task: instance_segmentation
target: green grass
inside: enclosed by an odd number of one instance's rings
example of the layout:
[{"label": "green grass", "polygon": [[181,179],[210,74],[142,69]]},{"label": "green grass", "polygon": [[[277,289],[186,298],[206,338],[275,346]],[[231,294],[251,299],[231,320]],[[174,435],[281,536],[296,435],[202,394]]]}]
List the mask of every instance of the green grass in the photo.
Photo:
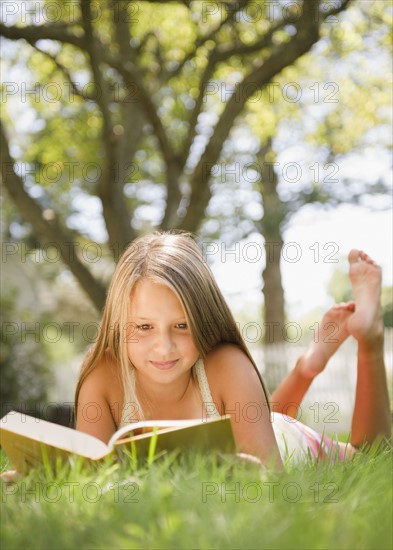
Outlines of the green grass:
[{"label": "green grass", "polygon": [[[148,549],[159,548],[182,549],[228,548],[311,549],[379,549],[392,548],[392,470],[391,451],[386,449],[378,452],[359,453],[353,461],[334,465],[306,464],[280,473],[263,471],[253,465],[228,457],[193,455],[178,457],[174,453],[157,459],[150,465],[112,464],[86,468],[78,461],[66,466],[58,465],[55,474],[48,465],[9,485],[2,483],[2,511],[1,548],[58,549],[88,548],[103,549]],[[8,467],[3,456],[2,470]]]}]

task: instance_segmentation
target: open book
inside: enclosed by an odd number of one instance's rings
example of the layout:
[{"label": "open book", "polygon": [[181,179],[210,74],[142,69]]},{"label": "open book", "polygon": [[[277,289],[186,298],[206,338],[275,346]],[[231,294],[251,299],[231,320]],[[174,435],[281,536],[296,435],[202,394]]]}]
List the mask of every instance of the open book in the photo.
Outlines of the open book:
[{"label": "open book", "polygon": [[27,415],[12,411],[0,420],[0,442],[4,451],[17,471],[22,472],[33,466],[42,464],[44,455],[53,460],[58,457],[65,458],[71,455],[77,455],[95,461],[102,459],[113,452],[127,448],[131,450],[131,444],[139,457],[148,455],[150,443],[154,445],[156,452],[178,449],[185,450],[218,450],[224,452],[235,452],[235,445],[229,415],[211,419],[141,421],[124,426],[116,431],[107,444],[88,434]]}]

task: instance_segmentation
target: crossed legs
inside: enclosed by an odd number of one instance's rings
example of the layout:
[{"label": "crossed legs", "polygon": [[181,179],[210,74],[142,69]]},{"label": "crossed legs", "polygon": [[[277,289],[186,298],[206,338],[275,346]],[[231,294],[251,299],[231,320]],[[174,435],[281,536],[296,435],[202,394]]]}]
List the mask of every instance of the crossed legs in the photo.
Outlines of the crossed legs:
[{"label": "crossed legs", "polygon": [[[286,409],[286,403],[295,403],[299,406],[312,381],[325,367],[330,358],[350,334],[358,341],[356,393],[351,432],[351,445],[358,447],[365,443],[371,443],[380,437],[391,437],[391,418],[383,352],[383,334],[384,330],[380,307],[381,269],[368,255],[361,251],[352,250],[349,255],[349,275],[353,289],[354,301],[333,306],[323,317],[316,340],[310,344],[307,350],[298,360],[295,367],[273,394],[271,399],[273,411],[281,412]],[[293,416],[297,415],[294,407]]]}]

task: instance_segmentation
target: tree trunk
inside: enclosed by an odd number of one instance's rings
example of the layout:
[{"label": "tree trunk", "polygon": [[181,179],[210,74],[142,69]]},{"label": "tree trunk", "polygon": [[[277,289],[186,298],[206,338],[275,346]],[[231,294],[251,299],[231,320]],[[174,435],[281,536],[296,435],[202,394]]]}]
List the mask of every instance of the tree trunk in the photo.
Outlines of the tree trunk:
[{"label": "tree trunk", "polygon": [[261,147],[257,156],[258,164],[261,168],[260,192],[262,196],[264,212],[259,229],[265,240],[266,264],[263,274],[263,291],[265,307],[265,336],[264,341],[268,344],[285,341],[285,321],[284,294],[282,282],[280,262],[283,245],[283,241],[281,233],[281,228],[286,215],[286,209],[277,192],[278,178],[274,168],[275,154],[272,148],[272,141],[270,137],[265,145]]},{"label": "tree trunk", "polygon": [[264,316],[264,361],[265,365],[264,376],[267,387],[271,392],[275,389],[282,378],[286,368],[286,362],[285,349],[282,345],[286,338],[285,323],[285,305],[280,263],[283,246],[282,231],[282,225],[286,215],[286,209],[277,192],[278,178],[274,169],[275,155],[272,146],[272,140],[270,137],[265,145],[261,147],[258,156],[258,164],[261,168],[260,192],[262,196],[264,212],[259,229],[265,240],[266,265],[262,275],[263,279],[263,290],[265,311]]},{"label": "tree trunk", "polygon": [[283,244],[279,231],[277,235],[273,240],[265,242],[266,254],[266,266],[262,275],[264,284],[263,287],[263,292],[265,308],[265,319],[264,324],[265,328],[264,337],[264,344],[276,343],[285,341],[285,320],[284,291],[282,286],[280,260]]}]

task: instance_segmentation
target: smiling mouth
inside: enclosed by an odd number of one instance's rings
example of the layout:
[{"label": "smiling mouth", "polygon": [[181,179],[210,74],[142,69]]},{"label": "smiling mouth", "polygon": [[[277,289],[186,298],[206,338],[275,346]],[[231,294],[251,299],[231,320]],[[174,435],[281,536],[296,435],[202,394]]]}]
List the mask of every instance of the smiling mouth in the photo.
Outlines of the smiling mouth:
[{"label": "smiling mouth", "polygon": [[156,368],[160,370],[168,370],[172,368],[176,365],[178,360],[174,360],[172,361],[161,362],[151,361],[151,364]]}]

